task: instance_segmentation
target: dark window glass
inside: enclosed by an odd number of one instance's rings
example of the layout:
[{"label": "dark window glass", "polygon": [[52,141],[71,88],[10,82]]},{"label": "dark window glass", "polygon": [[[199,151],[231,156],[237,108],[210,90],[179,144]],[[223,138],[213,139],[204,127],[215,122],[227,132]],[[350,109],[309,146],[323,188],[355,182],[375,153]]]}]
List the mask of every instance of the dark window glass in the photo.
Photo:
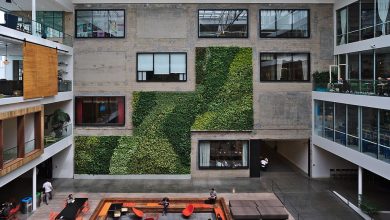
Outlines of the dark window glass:
[{"label": "dark window glass", "polygon": [[260,80],[263,81],[309,81],[310,63],[310,55],[307,53],[260,53]]},{"label": "dark window glass", "polygon": [[346,106],[345,104],[335,103],[335,142],[340,143],[338,144],[346,145]]},{"label": "dark window glass", "polygon": [[101,97],[76,97],[76,125],[90,125],[92,126],[97,125],[97,126],[101,125],[105,126],[116,125],[124,125],[125,121],[125,110],[124,97]]},{"label": "dark window glass", "polygon": [[181,81],[187,81],[186,66],[186,53],[137,53],[137,81],[161,82],[162,81],[170,82]]},{"label": "dark window glass", "polygon": [[79,38],[121,38],[125,37],[125,30],[124,32],[125,24],[125,10],[77,10],[76,13],[76,37]]},{"label": "dark window glass", "polygon": [[374,78],[374,58],[373,53],[362,53],[361,56],[361,79],[364,80],[373,80]]},{"label": "dark window glass", "polygon": [[359,135],[360,131],[359,126],[359,115],[358,108],[357,106],[349,105],[347,106],[348,116],[348,121],[347,140],[347,146],[357,151],[359,151]]},{"label": "dark window glass", "polygon": [[390,53],[376,53],[376,77],[381,77],[381,78],[390,80]]},{"label": "dark window glass", "polygon": [[325,137],[331,140],[334,140],[334,103],[332,102],[325,102],[324,127],[324,133]]},{"label": "dark window glass", "polygon": [[357,53],[353,53],[355,54],[349,54],[348,57],[348,64],[349,72],[348,70],[349,75],[349,79],[353,79],[358,80],[359,78],[359,54]]},{"label": "dark window glass", "polygon": [[360,12],[359,5],[359,1],[348,6],[348,33],[349,31],[348,37],[348,41],[349,43],[354,42],[359,40],[359,16]]},{"label": "dark window glass", "polygon": [[315,133],[319,136],[324,136],[323,132],[324,130],[323,121],[324,123],[324,102],[319,100],[315,100]]},{"label": "dark window glass", "polygon": [[374,0],[361,0],[361,40],[369,39],[374,37]]},{"label": "dark window glass", "polygon": [[227,10],[199,10],[198,19],[199,26],[198,28],[198,32],[199,37],[222,38],[248,38],[248,10],[235,10],[229,9]]},{"label": "dark window glass", "polygon": [[260,37],[267,38],[305,38],[309,37],[309,10],[260,10]]},{"label": "dark window glass", "polygon": [[227,141],[199,141],[199,167],[202,168],[230,169],[239,168],[248,168],[249,148],[248,141],[238,141],[231,140]]},{"label": "dark window glass", "polygon": [[380,150],[379,159],[380,159],[389,163],[390,163],[390,110],[380,110]]},{"label": "dark window glass", "polygon": [[378,152],[378,145],[377,147],[378,139],[378,109],[363,107],[362,108],[362,152],[374,157],[377,158]]}]

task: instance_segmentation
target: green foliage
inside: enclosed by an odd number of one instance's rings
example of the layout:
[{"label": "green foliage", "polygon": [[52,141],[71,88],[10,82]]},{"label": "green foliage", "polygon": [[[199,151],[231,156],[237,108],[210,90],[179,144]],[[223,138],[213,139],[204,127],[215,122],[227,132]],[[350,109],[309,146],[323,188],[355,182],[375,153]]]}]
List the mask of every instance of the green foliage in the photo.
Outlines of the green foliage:
[{"label": "green foliage", "polygon": [[[195,92],[133,92],[133,112],[132,119],[134,128],[132,136],[123,136],[119,138],[115,150],[110,154],[111,158],[109,166],[109,174],[182,174],[190,172],[191,134],[191,129],[202,130],[243,130],[252,129],[253,123],[252,92],[252,50],[248,48],[226,47],[213,47],[209,48],[196,48],[196,62],[197,86]],[[92,155],[85,155],[89,162],[100,159]]]},{"label": "green foliage", "polygon": [[111,157],[115,148],[118,146],[118,141],[119,137],[115,136],[75,136],[75,173],[80,174],[108,174]]},{"label": "green foliage", "polygon": [[375,216],[378,212],[379,211],[377,206],[364,197],[361,197],[361,199],[359,203],[359,206],[362,211],[371,217]]}]

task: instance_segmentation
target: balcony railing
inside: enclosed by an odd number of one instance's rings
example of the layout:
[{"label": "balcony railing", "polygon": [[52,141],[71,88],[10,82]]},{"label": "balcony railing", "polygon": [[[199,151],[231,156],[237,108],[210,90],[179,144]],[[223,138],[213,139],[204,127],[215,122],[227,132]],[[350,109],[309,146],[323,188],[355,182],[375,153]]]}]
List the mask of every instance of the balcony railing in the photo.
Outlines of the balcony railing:
[{"label": "balcony railing", "polygon": [[0,98],[13,97],[23,96],[23,81],[19,80],[0,80]]},{"label": "balcony railing", "polygon": [[0,25],[19,31],[36,36],[39,36],[43,38],[69,46],[73,46],[73,36],[67,34],[60,30],[56,30],[55,28],[48,25],[37,22],[25,17],[20,16],[7,12],[6,11],[4,16],[6,23]]},{"label": "balcony railing", "polygon": [[59,81],[58,82],[58,92],[65,92],[72,91],[72,81],[70,80],[61,80]]},{"label": "balcony railing", "polygon": [[72,133],[72,124],[68,124],[59,129],[50,131],[50,132],[45,133],[44,140],[44,144],[45,148],[61,140],[66,137],[70,136]]},{"label": "balcony railing", "polygon": [[329,92],[342,93],[360,95],[381,96],[390,97],[390,80],[343,80],[343,83],[313,83],[313,91]]},{"label": "balcony railing", "polygon": [[14,160],[17,159],[17,147],[14,147],[6,149],[3,151],[3,164],[5,164]]}]

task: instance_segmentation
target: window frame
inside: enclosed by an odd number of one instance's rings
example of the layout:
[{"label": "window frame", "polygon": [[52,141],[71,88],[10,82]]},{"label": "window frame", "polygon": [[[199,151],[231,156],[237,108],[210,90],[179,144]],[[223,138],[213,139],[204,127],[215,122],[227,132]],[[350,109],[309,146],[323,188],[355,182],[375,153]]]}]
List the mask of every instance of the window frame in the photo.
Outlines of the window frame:
[{"label": "window frame", "polygon": [[[199,170],[244,170],[249,169],[250,163],[250,141],[247,139],[242,139],[232,140],[234,139],[224,140],[219,139],[217,140],[203,139],[199,139],[198,142],[198,146],[197,151],[198,149],[197,156],[197,166]],[[211,142],[213,141],[225,142],[238,141],[246,141],[248,145],[247,146],[247,166],[241,166],[236,168],[228,167],[216,167],[218,166],[212,167],[213,166],[205,167],[201,167],[200,164],[200,143],[203,142]]]},{"label": "window frame", "polygon": [[[311,16],[310,9],[292,8],[284,8],[280,9],[259,9],[259,14],[258,12],[259,18],[259,26],[258,24],[259,32],[259,38],[270,39],[306,39],[311,38],[311,24],[310,26],[311,20]],[[261,11],[274,11],[276,12],[277,10],[283,10],[290,11],[288,10],[299,11],[307,11],[308,16],[307,17],[307,22],[308,36],[302,37],[288,37],[284,36],[280,37],[277,36],[273,37],[263,37],[261,36],[262,32],[261,25]],[[277,32],[276,25],[277,23],[275,18],[275,29]],[[275,12],[275,16],[276,16],[276,14]],[[292,26],[293,28],[293,23]]]},{"label": "window frame", "polygon": [[[250,25],[249,20],[249,9],[237,8],[229,9],[217,9],[215,8],[211,9],[207,9],[201,8],[199,9],[198,10],[197,22],[198,32],[198,38],[202,38],[221,39],[248,39],[249,37],[249,29]],[[220,37],[204,36],[200,36],[200,21],[199,17],[200,15],[200,11],[207,11],[205,10],[210,11],[216,11],[231,10],[229,11],[245,10],[247,13],[247,26],[246,37]]]},{"label": "window frame", "polygon": [[[74,96],[74,121],[75,126],[84,127],[124,127],[126,124],[126,96],[124,95],[112,95],[114,96],[108,95],[83,95],[79,96]],[[79,98],[114,98],[112,97],[121,98],[123,99],[123,108],[124,118],[123,123],[119,124],[120,123],[114,124],[106,124],[86,123],[78,123],[77,120],[77,103],[76,99]],[[118,110],[119,112],[119,107]]]},{"label": "window frame", "polygon": [[[74,31],[75,38],[80,39],[117,39],[122,39],[126,38],[126,10],[124,9],[76,9],[75,12]],[[123,11],[124,15],[123,17],[124,19],[124,28],[123,32],[124,32],[123,36],[119,37],[83,37],[79,37],[77,31],[77,15],[79,11],[91,11],[93,15],[93,12],[96,11],[109,11],[107,12],[114,11]],[[93,16],[92,17],[92,25],[93,23]]]},{"label": "window frame", "polygon": [[[311,56],[310,52],[260,52],[259,59],[259,68],[260,72],[259,79],[260,82],[285,82],[306,83],[310,83],[311,81]],[[308,73],[308,79],[306,80],[261,80],[261,68],[262,70],[261,63],[261,55],[263,54],[290,54],[292,59],[293,57],[293,55],[306,54],[308,57],[308,65],[307,69]]]},{"label": "window frame", "polygon": [[[166,83],[177,82],[187,82],[188,78],[188,67],[187,52],[137,52],[136,55],[136,73],[135,78],[136,76],[136,82],[140,82],[145,83],[149,82],[150,83],[163,83],[168,82]],[[140,55],[141,54],[149,54],[153,55],[153,65],[152,63],[153,69],[153,75],[154,73],[154,68],[155,60],[154,55],[157,54],[168,54],[169,56],[169,74],[171,74],[171,54],[184,54],[185,56],[185,80],[181,80],[175,81],[171,80],[163,81],[157,81],[139,80],[138,77],[138,73],[141,72],[147,72],[145,71],[138,71],[138,55]]]}]

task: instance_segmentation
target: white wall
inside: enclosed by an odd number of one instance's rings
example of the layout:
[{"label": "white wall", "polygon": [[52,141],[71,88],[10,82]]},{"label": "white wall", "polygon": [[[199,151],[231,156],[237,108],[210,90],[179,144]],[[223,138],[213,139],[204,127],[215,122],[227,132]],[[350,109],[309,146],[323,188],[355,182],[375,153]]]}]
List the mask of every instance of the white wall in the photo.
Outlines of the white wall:
[{"label": "white wall", "polygon": [[73,145],[69,147],[68,147],[52,157],[53,167],[53,178],[73,178],[74,172],[74,164],[73,160],[74,154],[74,149]]},{"label": "white wall", "polygon": [[7,149],[12,148],[17,146],[17,120],[16,118],[12,118],[12,119],[3,120],[3,125],[4,149]]},{"label": "white wall", "polygon": [[25,142],[27,142],[34,139],[35,138],[34,133],[35,135],[34,128],[35,130],[34,121],[34,114],[27,114],[25,117]]},{"label": "white wall", "polygon": [[330,177],[330,169],[358,169],[357,165],[356,165],[333,154],[313,144],[312,147],[312,178],[326,178]]},{"label": "white wall", "polygon": [[305,173],[308,173],[308,140],[293,140],[289,141],[279,141],[275,144],[277,144],[277,152]]}]

